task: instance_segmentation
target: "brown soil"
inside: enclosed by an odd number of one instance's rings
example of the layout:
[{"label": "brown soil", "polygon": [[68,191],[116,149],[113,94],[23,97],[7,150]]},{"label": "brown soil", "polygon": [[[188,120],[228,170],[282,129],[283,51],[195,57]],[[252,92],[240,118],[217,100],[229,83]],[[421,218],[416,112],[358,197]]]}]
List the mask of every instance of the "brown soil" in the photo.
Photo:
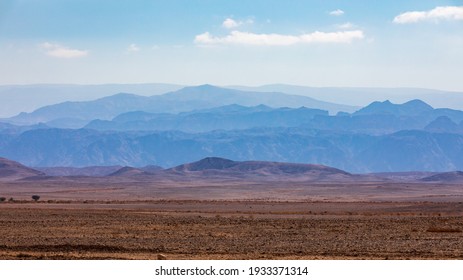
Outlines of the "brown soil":
[{"label": "brown soil", "polygon": [[170,259],[463,259],[463,204],[459,202],[307,202],[218,201],[155,201],[135,202],[103,203],[98,202],[44,203],[0,203],[0,259],[157,259],[160,253]]}]

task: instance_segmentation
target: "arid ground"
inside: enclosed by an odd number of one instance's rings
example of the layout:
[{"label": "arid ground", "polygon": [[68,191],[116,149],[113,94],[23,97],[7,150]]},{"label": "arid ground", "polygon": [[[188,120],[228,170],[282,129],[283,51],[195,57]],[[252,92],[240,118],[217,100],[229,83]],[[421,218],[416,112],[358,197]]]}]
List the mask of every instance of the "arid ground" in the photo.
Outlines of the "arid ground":
[{"label": "arid ground", "polygon": [[[0,196],[6,199],[0,203],[0,259],[387,259],[463,259],[463,190],[460,183],[395,182],[390,180],[337,182],[311,182],[300,180],[277,180],[266,176],[247,179],[222,177],[162,176],[92,177],[32,177],[23,179],[0,181]],[[32,195],[41,196],[37,202],[32,201]]]}]

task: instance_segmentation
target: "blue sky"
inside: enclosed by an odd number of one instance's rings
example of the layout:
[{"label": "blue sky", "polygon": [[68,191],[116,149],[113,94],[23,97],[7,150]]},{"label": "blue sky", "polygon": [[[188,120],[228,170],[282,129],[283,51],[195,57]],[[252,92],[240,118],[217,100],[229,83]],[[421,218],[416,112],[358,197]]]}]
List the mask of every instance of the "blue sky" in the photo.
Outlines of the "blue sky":
[{"label": "blue sky", "polygon": [[0,84],[63,83],[91,84],[108,83],[134,83],[157,82],[193,85],[207,83],[219,85],[256,85],[279,83],[319,86],[418,87],[463,91],[463,1],[384,1],[358,0],[348,1],[202,0],[139,1],[81,0],[0,0]]}]

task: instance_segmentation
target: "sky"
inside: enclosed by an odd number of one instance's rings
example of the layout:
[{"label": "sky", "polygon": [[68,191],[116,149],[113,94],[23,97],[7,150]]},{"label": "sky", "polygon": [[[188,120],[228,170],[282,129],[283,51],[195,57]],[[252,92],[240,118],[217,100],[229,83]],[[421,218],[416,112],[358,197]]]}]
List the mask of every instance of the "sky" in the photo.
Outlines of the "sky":
[{"label": "sky", "polygon": [[94,84],[113,83],[168,83],[188,85],[208,84],[221,85],[258,85],[279,83],[321,87],[413,87],[463,91],[463,1],[406,0],[402,1],[356,0],[347,1],[273,0],[171,0],[167,1],[145,0],[0,0],[0,85],[50,83]]}]

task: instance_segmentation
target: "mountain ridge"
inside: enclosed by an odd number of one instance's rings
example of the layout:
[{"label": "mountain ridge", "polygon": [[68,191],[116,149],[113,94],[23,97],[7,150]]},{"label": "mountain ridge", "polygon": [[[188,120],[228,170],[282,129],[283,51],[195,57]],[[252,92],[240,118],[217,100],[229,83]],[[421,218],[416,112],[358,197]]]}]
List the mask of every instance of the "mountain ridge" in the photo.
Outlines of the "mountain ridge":
[{"label": "mountain ridge", "polygon": [[56,166],[69,166],[78,167],[100,165],[142,166],[153,164],[168,168],[184,163],[211,156],[222,157],[240,161],[256,160],[321,164],[356,173],[418,171],[440,172],[463,169],[463,134],[437,133],[420,130],[406,130],[389,134],[373,135],[336,131],[315,130],[310,128],[297,127],[295,128],[256,128],[244,130],[218,131],[199,133],[185,133],[176,131],[144,132],[117,132],[82,129],[78,130],[46,129],[31,130],[17,135],[4,135],[0,133],[0,156],[21,162],[29,166],[51,167]]},{"label": "mountain ridge", "polygon": [[215,130],[227,130],[246,129],[256,127],[293,127],[308,123],[316,116],[321,115],[328,115],[327,111],[316,109],[310,109],[305,107],[295,108],[273,108],[263,105],[249,107],[233,104],[204,110],[198,110],[176,114],[158,113],[149,113],[141,111],[131,112],[125,113],[117,116],[110,121],[98,120],[94,120],[87,124],[84,128],[102,130],[129,131],[137,130],[152,131],[159,131],[178,130],[186,132],[203,132]]},{"label": "mountain ridge", "polygon": [[375,87],[316,87],[281,84],[272,84],[255,87],[245,86],[226,86],[232,88],[253,91],[277,91],[305,96],[309,96],[317,99],[329,102],[340,102],[338,103],[354,106],[366,106],[371,103],[378,100],[389,100],[396,103],[403,103],[410,100],[417,99],[422,100],[436,108],[443,107],[461,110],[463,109],[463,92],[459,91],[443,90],[422,88],[404,87],[386,87],[388,88]]},{"label": "mountain ridge", "polygon": [[204,109],[233,104],[238,104],[246,106],[253,106],[264,104],[273,107],[297,107],[304,106],[313,108],[326,109],[334,112],[341,111],[353,111],[355,107],[325,102],[302,96],[283,94],[285,93],[273,93],[247,92],[228,89],[207,85],[208,86],[188,87],[175,91],[149,97],[130,94],[118,94],[108,97],[101,98],[91,101],[69,102],[65,102],[40,108],[30,113],[22,113],[16,116],[2,120],[15,124],[28,125],[40,122],[48,122],[58,119],[73,117],[74,119],[88,122],[95,119],[110,119],[119,114],[131,111],[145,111],[155,113],[177,113],[200,109]]}]

